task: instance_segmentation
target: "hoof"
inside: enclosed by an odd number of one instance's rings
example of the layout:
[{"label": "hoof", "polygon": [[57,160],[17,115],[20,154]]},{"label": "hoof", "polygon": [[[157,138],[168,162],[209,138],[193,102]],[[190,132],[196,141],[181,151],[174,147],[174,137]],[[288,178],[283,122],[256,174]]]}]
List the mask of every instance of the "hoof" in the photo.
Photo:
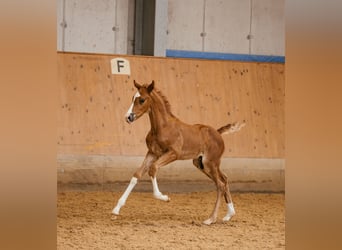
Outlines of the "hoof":
[{"label": "hoof", "polygon": [[154,195],[155,198],[163,201],[169,202],[171,200],[167,195],[157,194],[159,195]]},{"label": "hoof", "polygon": [[230,219],[236,214],[234,213],[232,214],[228,214],[221,220],[224,222],[230,221]]},{"label": "hoof", "polygon": [[119,215],[120,208],[116,207],[112,210],[112,214],[115,215]]},{"label": "hoof", "polygon": [[233,217],[231,216],[226,216],[222,219],[223,222],[227,222]]},{"label": "hoof", "polygon": [[216,222],[217,221],[211,218],[210,218],[208,219],[204,221],[203,220],[203,224],[208,225],[210,225]]},{"label": "hoof", "polygon": [[116,215],[112,214],[111,219],[112,220],[116,220],[120,217],[117,215]]},{"label": "hoof", "polygon": [[163,199],[164,201],[169,202],[170,202],[171,199],[166,195],[162,195],[164,196]]}]

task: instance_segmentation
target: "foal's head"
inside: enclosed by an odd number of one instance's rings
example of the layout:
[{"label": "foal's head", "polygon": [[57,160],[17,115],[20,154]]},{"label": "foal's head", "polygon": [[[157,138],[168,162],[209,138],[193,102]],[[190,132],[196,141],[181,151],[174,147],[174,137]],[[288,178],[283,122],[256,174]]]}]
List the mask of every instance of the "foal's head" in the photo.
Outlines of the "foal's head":
[{"label": "foal's head", "polygon": [[132,99],[132,103],[129,109],[126,114],[125,118],[128,123],[131,123],[136,120],[140,117],[147,111],[149,110],[151,103],[151,99],[150,94],[154,88],[154,81],[153,81],[148,85],[142,85],[138,84],[134,79],[134,85],[137,89],[138,90]]}]

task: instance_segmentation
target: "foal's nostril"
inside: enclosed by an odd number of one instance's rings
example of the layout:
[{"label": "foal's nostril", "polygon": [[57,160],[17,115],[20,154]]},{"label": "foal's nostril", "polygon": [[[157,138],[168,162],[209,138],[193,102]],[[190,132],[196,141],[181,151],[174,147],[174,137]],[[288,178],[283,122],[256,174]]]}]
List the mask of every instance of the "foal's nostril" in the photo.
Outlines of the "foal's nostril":
[{"label": "foal's nostril", "polygon": [[127,121],[131,123],[132,122],[134,121],[134,114],[132,113],[131,112],[127,118]]}]

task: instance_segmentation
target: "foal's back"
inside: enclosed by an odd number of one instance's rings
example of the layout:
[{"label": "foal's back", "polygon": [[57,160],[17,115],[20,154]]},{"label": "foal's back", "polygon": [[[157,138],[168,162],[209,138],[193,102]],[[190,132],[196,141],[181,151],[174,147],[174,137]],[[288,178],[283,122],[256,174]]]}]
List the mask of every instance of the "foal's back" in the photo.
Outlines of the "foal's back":
[{"label": "foal's back", "polygon": [[196,158],[201,155],[210,156],[211,157],[220,158],[224,151],[224,142],[220,133],[215,129],[209,126],[201,124],[190,125],[183,122],[179,121],[179,135],[181,138],[182,143],[181,152],[178,152],[179,156],[179,159],[192,159]]}]

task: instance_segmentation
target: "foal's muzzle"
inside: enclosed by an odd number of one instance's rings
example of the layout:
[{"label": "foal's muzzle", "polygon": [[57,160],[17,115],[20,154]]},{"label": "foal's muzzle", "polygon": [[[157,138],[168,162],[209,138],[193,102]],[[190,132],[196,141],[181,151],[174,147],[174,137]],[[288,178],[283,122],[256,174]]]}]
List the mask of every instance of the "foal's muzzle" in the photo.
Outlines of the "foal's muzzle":
[{"label": "foal's muzzle", "polygon": [[130,113],[130,114],[126,116],[126,120],[128,123],[132,123],[135,119],[135,117],[136,117],[134,113]]}]

